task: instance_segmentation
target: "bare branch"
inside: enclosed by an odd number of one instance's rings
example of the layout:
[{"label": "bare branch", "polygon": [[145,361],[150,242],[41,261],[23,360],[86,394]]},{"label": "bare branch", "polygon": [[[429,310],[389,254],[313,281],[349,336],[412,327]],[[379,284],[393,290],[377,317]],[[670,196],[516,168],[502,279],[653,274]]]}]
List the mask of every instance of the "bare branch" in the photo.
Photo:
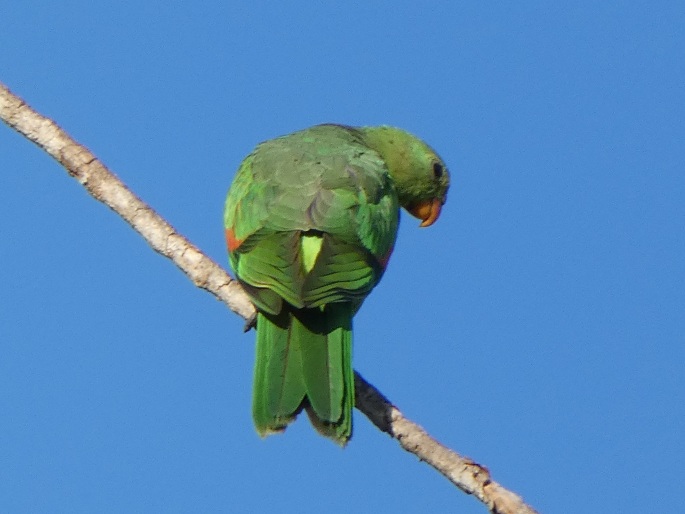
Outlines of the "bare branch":
[{"label": "bare branch", "polygon": [[[235,313],[249,321],[255,314],[254,306],[238,282],[234,280],[217,264],[203,253],[132,192],[86,148],[75,141],[50,119],[38,114],[0,82],[0,119],[52,156],[99,201],[105,204],[127,221],[157,252],[172,260],[196,285],[212,293]],[[356,407],[380,429],[399,441],[401,447],[436,469],[461,490],[478,498],[494,514],[536,514],[535,510],[525,504],[521,498],[492,480],[486,468],[440,444],[416,424],[409,420],[376,389],[359,375],[355,373]]]},{"label": "bare branch", "polygon": [[356,407],[360,410],[380,429],[399,441],[400,446],[434,468],[465,493],[472,494],[487,506],[493,514],[533,514],[537,512],[525,503],[520,497],[491,479],[488,469],[466,457],[462,457],[433,438],[421,427],[407,418],[379,391],[359,374],[355,372]]},{"label": "bare branch", "polygon": [[111,208],[127,222],[159,253],[170,259],[198,286],[212,293],[232,310],[244,318],[252,317],[255,312],[253,305],[238,283],[229,277],[221,267],[203,253],[132,192],[87,149],[72,139],[53,121],[37,113],[0,83],[0,116],[4,122],[44,150],[64,166],[69,174],[81,183],[94,198]]}]

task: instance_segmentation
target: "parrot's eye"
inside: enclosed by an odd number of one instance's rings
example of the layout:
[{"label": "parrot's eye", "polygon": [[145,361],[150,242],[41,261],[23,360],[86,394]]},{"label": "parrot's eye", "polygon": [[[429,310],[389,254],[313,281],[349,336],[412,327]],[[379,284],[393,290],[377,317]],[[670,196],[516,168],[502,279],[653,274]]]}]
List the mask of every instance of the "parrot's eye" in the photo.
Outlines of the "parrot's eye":
[{"label": "parrot's eye", "polygon": [[438,179],[442,177],[444,170],[444,169],[441,163],[437,162],[433,163],[433,169],[434,177]]}]

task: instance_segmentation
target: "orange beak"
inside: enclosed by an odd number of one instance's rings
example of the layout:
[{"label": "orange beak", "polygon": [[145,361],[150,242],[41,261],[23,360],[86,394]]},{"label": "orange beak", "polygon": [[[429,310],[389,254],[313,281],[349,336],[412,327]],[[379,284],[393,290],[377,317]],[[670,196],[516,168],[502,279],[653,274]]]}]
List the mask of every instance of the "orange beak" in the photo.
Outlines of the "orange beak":
[{"label": "orange beak", "polygon": [[438,218],[441,212],[442,202],[439,198],[427,200],[410,206],[407,209],[413,216],[422,220],[420,227],[427,227],[433,224]]}]

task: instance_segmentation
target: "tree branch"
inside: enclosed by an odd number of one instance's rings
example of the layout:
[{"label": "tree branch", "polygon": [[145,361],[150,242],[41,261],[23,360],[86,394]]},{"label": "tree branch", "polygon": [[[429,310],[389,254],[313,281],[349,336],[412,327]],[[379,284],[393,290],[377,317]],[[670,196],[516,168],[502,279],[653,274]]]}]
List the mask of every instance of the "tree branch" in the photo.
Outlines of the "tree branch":
[{"label": "tree branch", "polygon": [[[132,192],[86,148],[75,141],[51,120],[39,114],[0,82],[0,120],[30,140],[58,161],[70,175],[80,182],[94,198],[108,206],[123,218],[159,253],[170,259],[198,286],[213,294],[234,312],[249,321],[255,314],[254,306],[238,282],[234,280],[216,263],[203,253]],[[355,372],[356,405],[379,429],[397,439],[401,447],[429,464],[465,493],[474,495],[494,514],[536,514],[535,510],[525,504],[521,498],[492,480],[486,468],[440,444],[416,424],[409,420],[374,387]]]}]

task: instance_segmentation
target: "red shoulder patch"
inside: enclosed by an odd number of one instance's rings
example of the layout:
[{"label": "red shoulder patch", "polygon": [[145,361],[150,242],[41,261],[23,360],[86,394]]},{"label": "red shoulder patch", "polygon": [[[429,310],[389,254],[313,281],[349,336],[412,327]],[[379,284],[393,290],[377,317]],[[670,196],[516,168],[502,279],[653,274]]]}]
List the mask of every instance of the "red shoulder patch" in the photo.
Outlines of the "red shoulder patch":
[{"label": "red shoulder patch", "polygon": [[228,248],[229,252],[232,252],[238,249],[244,241],[236,238],[232,228],[227,228],[229,229],[225,229],[225,235]]}]

